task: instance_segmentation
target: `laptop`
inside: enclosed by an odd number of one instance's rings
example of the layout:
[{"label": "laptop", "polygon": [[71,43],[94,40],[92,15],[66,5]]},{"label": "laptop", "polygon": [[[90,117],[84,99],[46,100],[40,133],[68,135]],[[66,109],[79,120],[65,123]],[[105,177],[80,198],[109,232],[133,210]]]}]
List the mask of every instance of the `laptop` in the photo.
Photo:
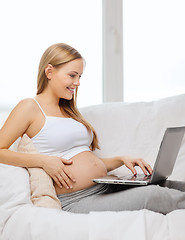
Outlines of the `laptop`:
[{"label": "laptop", "polygon": [[123,176],[119,177],[115,175],[108,175],[104,177],[93,179],[93,182],[100,183],[115,184],[136,185],[141,185],[156,184],[162,181],[167,179],[171,174],[173,170],[177,156],[179,152],[184,134],[185,132],[185,126],[181,126],[183,127],[173,127],[167,128],[165,132],[162,140],[160,146],[153,170],[152,175],[139,174],[135,175],[131,174],[132,175]]}]

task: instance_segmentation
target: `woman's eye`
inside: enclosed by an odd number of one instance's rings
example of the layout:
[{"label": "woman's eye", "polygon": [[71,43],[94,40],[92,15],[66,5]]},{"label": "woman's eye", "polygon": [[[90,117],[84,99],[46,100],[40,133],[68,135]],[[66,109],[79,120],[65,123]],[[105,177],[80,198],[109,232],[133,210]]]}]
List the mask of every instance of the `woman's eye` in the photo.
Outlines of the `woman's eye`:
[{"label": "woman's eye", "polygon": [[74,74],[70,74],[70,77],[74,78],[76,76]]}]

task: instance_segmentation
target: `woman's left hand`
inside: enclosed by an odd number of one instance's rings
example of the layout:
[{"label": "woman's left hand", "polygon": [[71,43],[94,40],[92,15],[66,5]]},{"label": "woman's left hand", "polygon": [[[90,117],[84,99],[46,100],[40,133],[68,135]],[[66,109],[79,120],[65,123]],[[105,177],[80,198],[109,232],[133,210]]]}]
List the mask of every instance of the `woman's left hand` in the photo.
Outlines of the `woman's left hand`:
[{"label": "woman's left hand", "polygon": [[138,166],[142,169],[142,170],[145,175],[148,175],[148,172],[151,176],[152,172],[152,169],[150,165],[142,159],[140,158],[133,158],[124,156],[123,158],[122,156],[122,160],[124,163],[124,165],[132,171],[135,176],[137,173],[136,169],[133,167]]}]

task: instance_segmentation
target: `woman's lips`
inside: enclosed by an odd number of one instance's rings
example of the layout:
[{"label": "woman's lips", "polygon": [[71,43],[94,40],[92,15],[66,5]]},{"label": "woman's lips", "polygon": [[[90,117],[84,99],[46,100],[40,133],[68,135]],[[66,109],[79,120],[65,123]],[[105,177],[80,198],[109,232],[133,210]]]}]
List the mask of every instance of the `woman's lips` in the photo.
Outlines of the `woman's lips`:
[{"label": "woman's lips", "polygon": [[73,95],[74,93],[75,88],[71,88],[67,87],[68,91],[69,90]]}]

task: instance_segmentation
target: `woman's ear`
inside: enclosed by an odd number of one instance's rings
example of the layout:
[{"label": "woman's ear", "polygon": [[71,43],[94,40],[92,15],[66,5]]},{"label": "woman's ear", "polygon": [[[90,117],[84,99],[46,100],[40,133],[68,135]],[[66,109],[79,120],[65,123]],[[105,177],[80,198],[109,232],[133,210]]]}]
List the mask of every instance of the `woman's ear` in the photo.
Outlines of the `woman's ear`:
[{"label": "woman's ear", "polygon": [[51,64],[48,64],[45,69],[45,74],[49,81],[51,79],[53,67]]}]

